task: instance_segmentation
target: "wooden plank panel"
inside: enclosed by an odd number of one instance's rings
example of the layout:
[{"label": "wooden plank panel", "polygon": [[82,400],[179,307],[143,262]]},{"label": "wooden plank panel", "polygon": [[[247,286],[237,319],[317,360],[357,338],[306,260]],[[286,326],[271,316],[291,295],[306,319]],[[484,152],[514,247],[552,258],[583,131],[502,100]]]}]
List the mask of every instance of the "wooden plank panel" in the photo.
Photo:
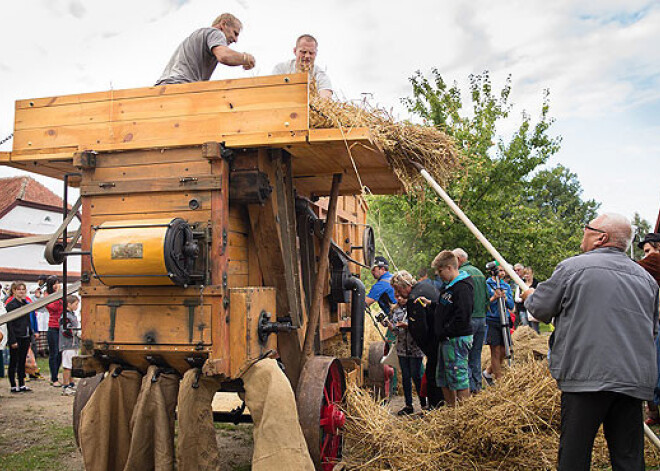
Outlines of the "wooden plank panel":
[{"label": "wooden plank panel", "polygon": [[214,115],[220,113],[231,113],[307,106],[307,84],[299,84],[274,87],[242,89],[229,91],[220,91],[117,100],[38,108],[16,109],[15,130],[21,130],[59,126],[71,126],[95,123],[104,123],[150,119],[155,117],[166,118],[174,118],[193,115]]},{"label": "wooden plank panel", "polygon": [[246,261],[247,263],[248,257],[248,248],[246,247],[229,246],[227,249],[227,254],[231,261]]},{"label": "wooden plank panel", "polygon": [[200,154],[197,161],[181,162],[165,162],[161,164],[151,164],[115,167],[109,168],[96,168],[91,177],[91,181],[98,182],[105,182],[114,181],[119,179],[125,180],[175,176],[180,177],[210,175],[211,171],[211,166],[209,160],[203,159]]},{"label": "wooden plank panel", "polygon": [[229,275],[248,275],[248,260],[229,260],[228,271]]},{"label": "wooden plank panel", "polygon": [[181,116],[174,118],[154,118],[141,120],[67,126],[54,126],[36,129],[16,130],[14,137],[14,150],[23,149],[37,149],[68,146],[78,146],[82,149],[98,149],[103,146],[121,149],[127,143],[144,147],[175,145],[192,145],[217,139],[220,134],[226,135],[278,131],[307,130],[307,106],[295,106],[276,109],[202,115]]},{"label": "wooden plank panel", "polygon": [[16,109],[45,107],[93,102],[155,96],[172,95],[187,93],[197,93],[215,90],[232,90],[244,88],[251,88],[275,86],[285,84],[293,85],[307,82],[307,73],[276,75],[246,78],[178,84],[119,90],[112,90],[81,94],[76,94],[42,98],[25,99],[16,101]]},{"label": "wooden plank panel", "polygon": [[244,367],[252,360],[257,358],[266,351],[276,348],[277,335],[270,335],[265,344],[261,344],[257,333],[260,314],[264,310],[272,314],[271,320],[275,319],[276,315],[275,306],[275,294],[273,288],[246,288],[242,289],[230,289],[229,352],[232,377],[237,377]]},{"label": "wooden plank panel", "polygon": [[170,163],[183,162],[199,161],[201,157],[201,146],[152,150],[134,150],[121,152],[107,153],[99,153],[97,160],[96,171],[102,168],[106,168],[126,166],[134,166],[156,164],[166,162]]},{"label": "wooden plank panel", "polygon": [[190,200],[195,199],[199,201],[201,209],[210,209],[211,199],[211,191],[202,191],[200,192],[160,193],[127,195],[123,196],[98,196],[94,198],[90,208],[94,215],[125,214],[137,214],[144,213],[146,209],[149,213],[161,213],[182,212],[189,211],[189,204]]},{"label": "wooden plank panel", "polygon": [[230,230],[228,233],[228,246],[231,247],[233,246],[238,247],[247,247],[247,234],[235,232]]},{"label": "wooden plank panel", "polygon": [[232,275],[228,277],[228,288],[241,288],[245,287],[250,286],[248,275]]},{"label": "wooden plank panel", "polygon": [[219,177],[215,176],[200,176],[198,177],[186,177],[189,179],[182,179],[181,177],[161,178],[151,178],[120,180],[105,182],[92,182],[81,186],[81,195],[86,196],[94,195],[99,196],[113,194],[117,195],[145,193],[155,193],[210,190],[216,191],[221,189],[221,181]]},{"label": "wooden plank panel", "polygon": [[129,218],[143,220],[161,218],[172,218],[179,217],[190,223],[200,222],[205,223],[209,220],[211,216],[210,209],[206,210],[171,211],[155,212],[133,213],[127,216],[126,214],[92,214],[90,219],[93,226],[99,225],[107,221],[121,220]]},{"label": "wooden plank panel", "polygon": [[204,302],[203,310],[196,306],[192,328],[192,343],[190,339],[189,308],[181,304],[124,304],[116,308],[113,339],[111,320],[111,307],[103,304],[96,305],[95,312],[96,333],[98,337],[92,340],[100,342],[129,344],[178,345],[187,345],[200,343],[211,344],[211,303]]}]

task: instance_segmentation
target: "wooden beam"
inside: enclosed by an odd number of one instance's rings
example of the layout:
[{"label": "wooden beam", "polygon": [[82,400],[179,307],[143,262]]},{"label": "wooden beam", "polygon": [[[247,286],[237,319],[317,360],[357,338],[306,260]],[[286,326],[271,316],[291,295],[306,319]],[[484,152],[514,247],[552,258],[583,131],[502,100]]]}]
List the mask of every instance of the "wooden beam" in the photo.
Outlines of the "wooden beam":
[{"label": "wooden beam", "polygon": [[332,187],[328,210],[328,214],[324,228],[323,237],[319,254],[319,266],[307,325],[302,354],[300,360],[300,370],[302,370],[308,358],[313,355],[313,346],[316,332],[321,314],[324,289],[327,282],[328,272],[330,241],[331,243],[337,209],[337,204],[339,193],[339,189],[342,178],[342,174],[336,174],[333,178]]},{"label": "wooden beam", "polygon": [[[289,316],[294,323],[299,323],[302,317],[301,297],[298,278],[294,267],[299,264],[296,245],[291,242],[292,234],[288,231],[294,231],[293,235],[295,238],[295,225],[290,225],[289,211],[293,211],[293,195],[288,194],[283,172],[281,155],[277,151],[272,158],[267,150],[261,148],[258,152],[258,169],[267,175],[273,187],[273,192],[263,205],[248,205],[248,210],[254,245],[265,286],[276,287],[276,301],[278,318]],[[286,373],[294,388],[297,383],[299,375],[301,345],[300,334],[296,332],[286,333],[278,333],[278,351],[286,369]]]}]

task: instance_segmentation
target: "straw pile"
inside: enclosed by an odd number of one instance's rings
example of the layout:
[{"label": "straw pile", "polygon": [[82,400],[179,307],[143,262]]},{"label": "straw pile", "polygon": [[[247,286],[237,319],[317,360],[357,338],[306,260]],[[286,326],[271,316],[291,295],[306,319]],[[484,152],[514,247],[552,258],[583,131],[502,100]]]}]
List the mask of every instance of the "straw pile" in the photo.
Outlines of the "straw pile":
[{"label": "straw pile", "polygon": [[[560,427],[560,393],[547,368],[545,361],[520,361],[508,370],[498,384],[469,399],[455,409],[443,408],[415,418],[394,416],[386,408],[375,403],[369,393],[354,386],[350,386],[347,396],[348,419],[345,430],[344,464],[346,469],[373,470],[545,470],[555,469]],[[607,447],[600,431],[594,448],[593,461],[594,469],[609,468]],[[660,465],[660,455],[655,448],[647,442],[646,453],[647,466],[654,467]]]},{"label": "straw pile", "polygon": [[[548,351],[548,337],[536,333],[531,327],[525,326],[520,326],[514,331],[512,335],[514,358],[515,362],[524,362],[536,359],[545,359]],[[490,348],[485,344],[482,351],[482,370],[490,366]]]},{"label": "straw pile", "polygon": [[[321,353],[324,355],[333,356],[339,358],[349,358],[351,353],[350,344],[350,333],[345,340],[340,333],[335,336],[323,341],[321,345]],[[362,366],[364,369],[368,368],[368,358],[369,348],[372,342],[382,342],[382,338],[376,329],[370,317],[366,315],[364,325],[364,342],[362,360]],[[386,328],[381,327],[383,334]]]},{"label": "straw pile", "polygon": [[451,138],[435,127],[408,124],[396,122],[385,109],[361,107],[348,103],[325,99],[312,95],[310,99],[310,128],[340,128],[345,132],[354,127],[367,127],[371,132],[373,143],[383,151],[396,176],[401,180],[407,192],[419,191],[425,185],[418,171],[410,163],[418,162],[442,185],[448,182],[453,172],[460,167],[459,155]]}]

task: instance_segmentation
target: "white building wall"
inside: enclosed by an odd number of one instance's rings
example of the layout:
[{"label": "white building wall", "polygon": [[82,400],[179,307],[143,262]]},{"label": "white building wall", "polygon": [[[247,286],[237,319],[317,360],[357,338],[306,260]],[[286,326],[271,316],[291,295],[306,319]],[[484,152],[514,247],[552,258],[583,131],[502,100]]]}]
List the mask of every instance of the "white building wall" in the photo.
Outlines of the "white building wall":
[{"label": "white building wall", "polygon": [[[45,234],[54,232],[62,222],[62,214],[58,212],[35,208],[22,206],[19,204],[7,213],[0,221],[0,229],[33,234]],[[69,232],[76,231],[80,224],[78,218],[74,218],[68,228]]]},{"label": "white building wall", "polygon": [[[0,249],[0,267],[41,271],[61,271],[61,265],[50,265],[44,257],[44,253],[45,245],[39,244],[31,244],[29,245]],[[68,271],[80,273],[80,256],[73,256],[68,258]]]}]

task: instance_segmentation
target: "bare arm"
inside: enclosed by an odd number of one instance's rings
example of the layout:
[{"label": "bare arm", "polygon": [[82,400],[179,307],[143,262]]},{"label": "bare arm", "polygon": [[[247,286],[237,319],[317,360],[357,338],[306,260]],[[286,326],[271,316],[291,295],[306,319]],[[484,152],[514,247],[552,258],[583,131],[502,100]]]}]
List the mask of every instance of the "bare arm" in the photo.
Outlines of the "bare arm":
[{"label": "bare arm", "polygon": [[218,61],[223,64],[229,66],[243,66],[244,70],[249,70],[253,68],[255,64],[255,59],[251,54],[247,53],[238,52],[228,47],[220,45],[213,47],[212,51]]}]

